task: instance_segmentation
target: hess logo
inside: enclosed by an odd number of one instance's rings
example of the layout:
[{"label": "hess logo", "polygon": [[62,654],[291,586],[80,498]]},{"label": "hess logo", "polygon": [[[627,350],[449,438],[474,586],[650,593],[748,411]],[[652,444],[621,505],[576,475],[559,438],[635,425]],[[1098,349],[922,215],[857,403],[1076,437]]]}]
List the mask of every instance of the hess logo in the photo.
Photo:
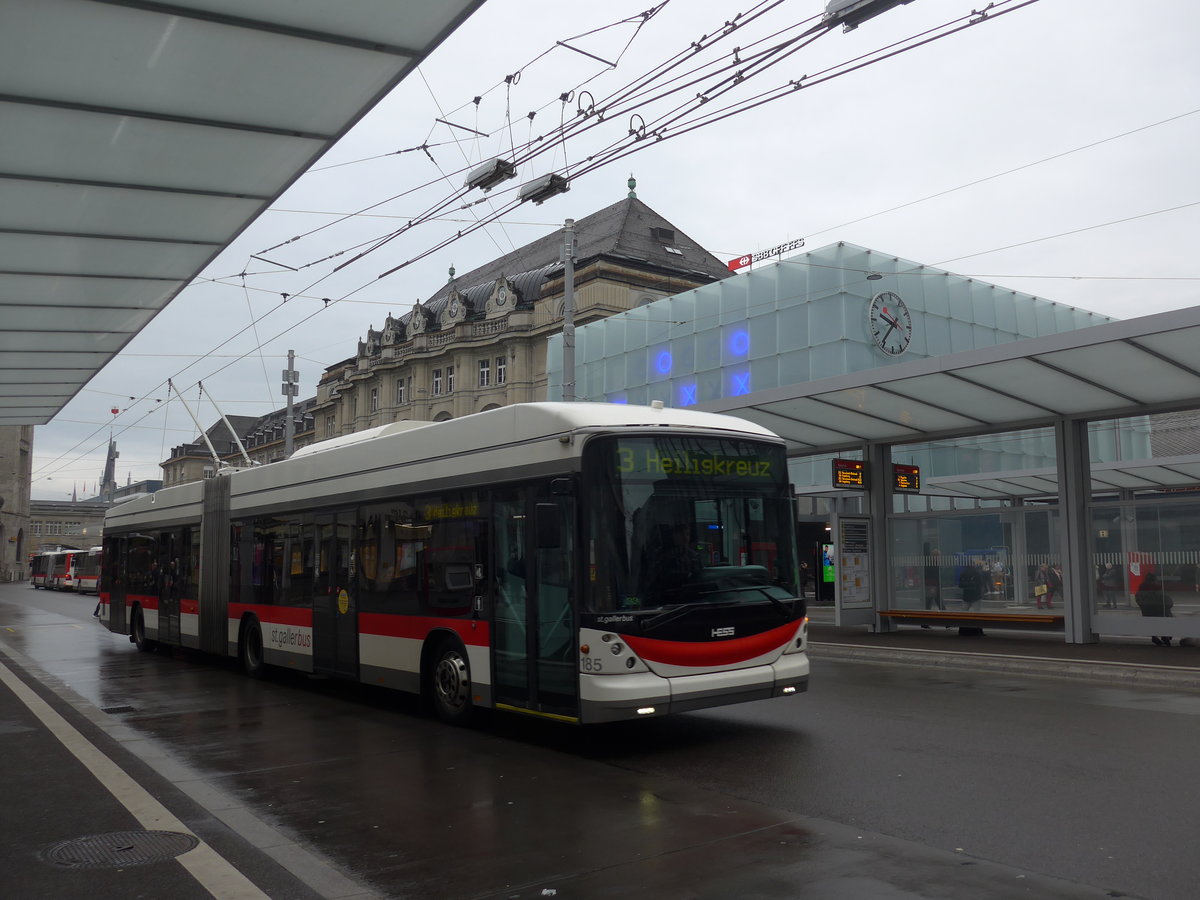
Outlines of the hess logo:
[{"label": "hess logo", "polygon": [[712,638],[731,637],[735,636],[735,628],[732,626],[721,627],[713,628],[711,634]]}]

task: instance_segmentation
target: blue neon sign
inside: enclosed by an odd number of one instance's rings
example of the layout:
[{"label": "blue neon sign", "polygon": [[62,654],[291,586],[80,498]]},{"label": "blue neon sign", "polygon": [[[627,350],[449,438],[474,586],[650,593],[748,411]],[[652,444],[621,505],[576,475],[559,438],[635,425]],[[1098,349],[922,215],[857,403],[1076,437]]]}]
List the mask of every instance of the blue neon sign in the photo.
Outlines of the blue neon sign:
[{"label": "blue neon sign", "polygon": [[728,339],[727,346],[730,353],[735,356],[744,356],[748,354],[750,346],[750,337],[748,331],[740,329],[731,334]]}]

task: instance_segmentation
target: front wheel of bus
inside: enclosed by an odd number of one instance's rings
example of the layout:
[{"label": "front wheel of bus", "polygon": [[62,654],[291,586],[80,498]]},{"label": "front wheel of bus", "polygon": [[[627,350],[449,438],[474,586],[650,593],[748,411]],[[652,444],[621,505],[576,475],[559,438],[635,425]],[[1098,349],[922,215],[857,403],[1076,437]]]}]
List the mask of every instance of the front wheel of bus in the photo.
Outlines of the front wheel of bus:
[{"label": "front wheel of bus", "polygon": [[143,613],[140,607],[135,612],[131,627],[131,634],[133,642],[139,651],[144,652],[153,652],[156,648],[156,642],[149,640],[146,636]]},{"label": "front wheel of bus", "polygon": [[456,642],[446,642],[436,652],[434,665],[431,674],[431,697],[435,713],[440,720],[449,724],[460,725],[467,723],[472,711],[470,671],[465,651]]},{"label": "front wheel of bus", "polygon": [[261,627],[256,619],[249,619],[244,623],[239,644],[239,656],[244,674],[252,678],[260,678],[264,675],[266,666],[264,657]]}]

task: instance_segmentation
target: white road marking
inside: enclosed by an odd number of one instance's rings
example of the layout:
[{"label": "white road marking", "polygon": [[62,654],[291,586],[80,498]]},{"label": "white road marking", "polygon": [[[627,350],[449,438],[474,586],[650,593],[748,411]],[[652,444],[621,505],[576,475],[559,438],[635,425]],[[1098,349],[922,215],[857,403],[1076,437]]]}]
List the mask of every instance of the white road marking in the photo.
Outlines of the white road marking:
[{"label": "white road marking", "polygon": [[145,829],[187,833],[200,841],[197,847],[178,857],[177,861],[207,890],[218,900],[269,900],[268,896],[175,817],[108,757],[81,734],[0,662],[0,679],[59,740],[136,819]]}]

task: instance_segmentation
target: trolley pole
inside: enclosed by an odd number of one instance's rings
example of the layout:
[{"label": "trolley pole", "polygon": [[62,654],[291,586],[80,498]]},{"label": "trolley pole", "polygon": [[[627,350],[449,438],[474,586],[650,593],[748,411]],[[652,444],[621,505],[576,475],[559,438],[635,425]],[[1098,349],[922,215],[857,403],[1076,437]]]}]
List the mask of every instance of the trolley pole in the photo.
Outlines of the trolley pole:
[{"label": "trolley pole", "polygon": [[294,369],[294,350],[288,350],[288,368],[282,373],[283,377],[282,392],[286,397],[285,430],[285,458],[290,458],[293,452],[294,443],[293,398],[298,393],[298,374]]},{"label": "trolley pole", "polygon": [[574,267],[575,243],[575,221],[569,217],[564,224],[564,244],[563,249],[564,271],[563,351],[563,379],[562,388],[564,401],[572,403],[575,399],[575,344],[574,321]]}]

